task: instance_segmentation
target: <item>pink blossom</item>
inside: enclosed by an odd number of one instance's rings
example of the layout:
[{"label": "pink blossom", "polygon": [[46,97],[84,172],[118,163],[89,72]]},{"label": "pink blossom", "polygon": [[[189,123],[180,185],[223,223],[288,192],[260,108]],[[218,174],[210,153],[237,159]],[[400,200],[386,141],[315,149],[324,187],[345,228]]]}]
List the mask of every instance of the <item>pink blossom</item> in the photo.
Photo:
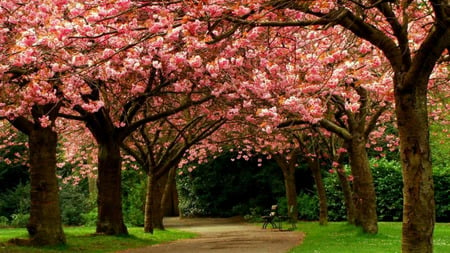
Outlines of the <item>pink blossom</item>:
[{"label": "pink blossom", "polygon": [[146,89],[143,85],[137,84],[135,85],[133,85],[132,88],[131,93],[133,94],[137,94],[144,93],[145,89]]},{"label": "pink blossom", "polygon": [[40,124],[42,128],[46,128],[51,125],[51,121],[49,117],[49,116],[46,115],[39,118],[39,120]]},{"label": "pink blossom", "polygon": [[248,14],[251,10],[250,8],[243,6],[238,6],[240,7],[232,12],[234,15],[241,16]]},{"label": "pink blossom", "polygon": [[197,55],[189,59],[189,63],[192,68],[198,68],[202,66],[202,58],[199,56]]},{"label": "pink blossom", "polygon": [[225,70],[229,69],[230,68],[230,64],[229,60],[224,58],[220,58],[218,61],[218,65],[220,69]]}]

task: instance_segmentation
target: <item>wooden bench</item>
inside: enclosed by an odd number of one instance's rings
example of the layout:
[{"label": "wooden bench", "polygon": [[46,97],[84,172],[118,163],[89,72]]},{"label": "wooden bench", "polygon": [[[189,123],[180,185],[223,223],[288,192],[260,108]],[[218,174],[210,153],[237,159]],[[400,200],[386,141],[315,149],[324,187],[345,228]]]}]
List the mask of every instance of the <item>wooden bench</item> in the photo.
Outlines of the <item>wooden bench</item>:
[{"label": "wooden bench", "polygon": [[273,225],[272,226],[272,228],[277,228],[277,226],[275,222],[275,219],[278,215],[278,205],[273,205],[272,204],[271,209],[268,215],[262,216],[260,217],[264,220],[262,228],[265,229],[266,229],[269,224]]},{"label": "wooden bench", "polygon": [[[284,221],[288,221],[286,222],[290,223],[290,227],[288,230],[292,231],[296,229],[296,220],[291,217],[291,215],[293,211],[293,206],[290,206],[288,213],[290,215],[286,216],[283,216],[279,215],[278,206],[279,205],[272,205],[268,215],[262,216],[260,217],[264,220],[262,227],[264,229],[266,229],[269,224],[271,224],[273,229],[274,228],[278,228],[279,230],[283,230],[282,227],[282,222]],[[278,225],[277,223],[278,220]]]}]

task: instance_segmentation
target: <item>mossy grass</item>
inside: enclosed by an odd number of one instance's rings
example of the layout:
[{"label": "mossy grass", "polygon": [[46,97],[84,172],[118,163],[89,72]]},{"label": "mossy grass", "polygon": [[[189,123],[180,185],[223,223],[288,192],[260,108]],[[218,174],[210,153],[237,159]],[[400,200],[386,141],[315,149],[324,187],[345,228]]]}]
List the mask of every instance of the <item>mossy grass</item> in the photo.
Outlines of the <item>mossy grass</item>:
[{"label": "mossy grass", "polygon": [[27,233],[26,229],[20,228],[4,228],[0,229],[0,253],[16,253],[21,252],[38,253],[51,253],[62,252],[66,253],[75,252],[96,253],[113,252],[126,249],[144,247],[164,242],[195,237],[196,235],[192,233],[169,229],[164,231],[160,230],[156,230],[153,234],[148,234],[143,232],[143,228],[139,227],[134,227],[128,228],[129,236],[111,236],[97,235],[93,234],[95,227],[66,227],[64,229],[66,236],[67,244],[63,246],[45,247],[33,247],[13,246],[8,244],[7,241],[13,238],[27,238]]},{"label": "mossy grass", "polygon": [[[394,253],[401,253],[401,222],[379,222],[379,233],[375,235],[364,234],[361,229],[355,227],[344,222],[331,222],[326,226],[321,226],[316,222],[298,222],[296,230],[305,232],[306,236],[302,244],[296,247],[289,252],[294,253],[298,252],[305,253]],[[435,227],[434,236],[434,252],[441,253],[450,252],[450,224],[446,223],[437,223]]]}]

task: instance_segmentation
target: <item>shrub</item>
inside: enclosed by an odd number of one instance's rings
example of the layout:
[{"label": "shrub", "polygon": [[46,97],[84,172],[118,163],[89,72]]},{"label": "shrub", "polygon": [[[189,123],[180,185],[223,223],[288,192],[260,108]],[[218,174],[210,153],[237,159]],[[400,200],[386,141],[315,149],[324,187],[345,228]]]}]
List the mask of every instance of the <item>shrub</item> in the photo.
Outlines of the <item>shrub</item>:
[{"label": "shrub", "polygon": [[4,216],[0,216],[0,228],[4,228],[9,226],[9,220],[8,218]]},{"label": "shrub", "polygon": [[225,153],[209,163],[198,165],[196,169],[191,172],[187,172],[177,178],[177,185],[180,198],[180,209],[183,216],[208,216],[227,217],[237,215],[246,215],[250,213],[252,208],[257,208],[263,210],[276,203],[276,198],[285,195],[284,190],[281,170],[276,165],[273,161],[265,161],[262,167],[258,166],[257,158],[252,158],[247,161],[243,159],[237,159],[233,162],[230,160],[238,154]]},{"label": "shrub", "polygon": [[145,197],[146,193],[146,185],[145,180],[141,180],[141,182],[136,183],[132,188],[128,189],[128,193],[126,199],[124,199],[124,219],[126,223],[135,226],[143,226],[144,224]]},{"label": "shrub", "polygon": [[14,214],[24,214],[29,213],[30,203],[30,184],[18,184],[15,188],[7,190],[0,194],[0,216],[10,217]]},{"label": "shrub", "polygon": [[12,218],[10,225],[14,227],[26,227],[27,224],[29,220],[30,216],[27,212],[27,214],[17,213],[19,214],[14,214],[11,216]]},{"label": "shrub", "polygon": [[436,212],[436,220],[439,222],[450,222],[450,172],[442,170],[435,173],[433,177],[435,190]]},{"label": "shrub", "polygon": [[403,184],[402,181],[401,166],[398,161],[389,161],[385,159],[375,159],[371,160],[372,172],[377,199],[377,209],[378,219],[381,221],[400,221],[402,217],[403,200],[402,191]]},{"label": "shrub", "polygon": [[317,194],[311,194],[303,193],[303,192],[298,195],[297,200],[298,205],[299,219],[304,220],[318,220],[319,216],[319,203]]},{"label": "shrub", "polygon": [[98,209],[97,208],[93,208],[93,209],[86,213],[81,214],[83,220],[83,224],[86,226],[95,226],[97,221],[98,211]]},{"label": "shrub", "polygon": [[329,173],[323,178],[327,197],[328,211],[328,219],[331,221],[339,221],[346,220],[346,214],[345,203],[342,190],[337,175],[334,173]]},{"label": "shrub", "polygon": [[93,207],[93,203],[90,203],[88,195],[83,187],[77,186],[78,185],[64,184],[60,193],[61,215],[63,224],[68,225],[84,225],[85,221],[82,214],[89,212]]}]

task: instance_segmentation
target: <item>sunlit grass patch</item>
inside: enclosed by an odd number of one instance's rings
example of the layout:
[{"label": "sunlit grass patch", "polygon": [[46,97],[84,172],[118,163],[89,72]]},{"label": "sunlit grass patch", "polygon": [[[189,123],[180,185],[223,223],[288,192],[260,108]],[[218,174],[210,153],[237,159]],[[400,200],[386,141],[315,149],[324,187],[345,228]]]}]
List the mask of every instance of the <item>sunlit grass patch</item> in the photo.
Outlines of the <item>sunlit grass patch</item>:
[{"label": "sunlit grass patch", "polygon": [[[297,229],[306,233],[306,237],[302,244],[292,250],[291,252],[312,253],[401,253],[401,222],[379,222],[379,233],[375,235],[370,235],[363,233],[361,229],[355,227],[344,222],[332,222],[325,226],[321,226],[316,222],[301,222],[297,224]],[[450,225],[443,223],[437,223],[434,234],[434,252],[441,253],[450,252]]]},{"label": "sunlit grass patch", "polygon": [[124,249],[143,247],[164,242],[195,237],[194,233],[185,232],[176,230],[169,229],[164,231],[157,230],[152,234],[143,233],[143,228],[139,227],[134,227],[128,228],[129,234],[128,236],[110,236],[94,235],[95,227],[69,227],[64,229],[66,235],[67,245],[63,246],[47,247],[28,247],[6,246],[7,241],[12,238],[27,238],[27,230],[22,228],[21,229],[15,228],[0,229],[0,253],[11,253],[26,252],[35,253],[40,252],[45,253],[68,252],[79,252],[94,253],[113,252]]}]

